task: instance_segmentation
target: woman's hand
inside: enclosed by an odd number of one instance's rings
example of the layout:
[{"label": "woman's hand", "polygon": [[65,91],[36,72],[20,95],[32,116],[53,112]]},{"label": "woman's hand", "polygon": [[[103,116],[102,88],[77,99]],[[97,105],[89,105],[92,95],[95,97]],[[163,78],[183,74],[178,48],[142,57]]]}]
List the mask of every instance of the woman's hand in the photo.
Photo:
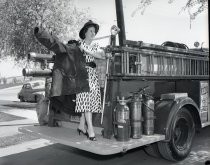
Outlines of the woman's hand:
[{"label": "woman's hand", "polygon": [[84,49],[84,45],[80,43],[82,42],[80,41],[78,41],[78,46],[83,53]]},{"label": "woman's hand", "polygon": [[115,25],[114,24],[111,28],[111,35],[117,35],[120,31],[120,29]]},{"label": "woman's hand", "polygon": [[105,53],[105,57],[111,59],[112,58],[112,54],[110,53]]}]

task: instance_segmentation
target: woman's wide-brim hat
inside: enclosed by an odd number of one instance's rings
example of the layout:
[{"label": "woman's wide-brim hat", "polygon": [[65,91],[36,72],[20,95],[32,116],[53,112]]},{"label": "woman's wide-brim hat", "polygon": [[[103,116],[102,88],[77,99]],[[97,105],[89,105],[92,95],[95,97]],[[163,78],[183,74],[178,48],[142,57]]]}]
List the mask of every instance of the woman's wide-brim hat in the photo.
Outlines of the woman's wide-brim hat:
[{"label": "woman's wide-brim hat", "polygon": [[96,35],[99,29],[99,25],[95,23],[91,20],[90,20],[86,23],[85,23],[81,30],[80,29],[79,35],[81,39],[85,39],[85,37],[86,29],[92,26],[95,28],[95,33]]}]

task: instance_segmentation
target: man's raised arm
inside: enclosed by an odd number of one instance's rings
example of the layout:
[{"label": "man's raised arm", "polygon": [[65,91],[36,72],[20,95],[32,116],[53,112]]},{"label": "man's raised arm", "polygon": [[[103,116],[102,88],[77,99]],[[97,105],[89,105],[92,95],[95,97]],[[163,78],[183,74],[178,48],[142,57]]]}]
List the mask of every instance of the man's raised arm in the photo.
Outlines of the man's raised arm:
[{"label": "man's raised arm", "polygon": [[38,41],[42,44],[48,49],[51,51],[52,51],[56,54],[60,53],[64,53],[66,52],[65,45],[58,40],[58,38],[52,35],[38,27],[35,27],[34,30],[34,34]]}]

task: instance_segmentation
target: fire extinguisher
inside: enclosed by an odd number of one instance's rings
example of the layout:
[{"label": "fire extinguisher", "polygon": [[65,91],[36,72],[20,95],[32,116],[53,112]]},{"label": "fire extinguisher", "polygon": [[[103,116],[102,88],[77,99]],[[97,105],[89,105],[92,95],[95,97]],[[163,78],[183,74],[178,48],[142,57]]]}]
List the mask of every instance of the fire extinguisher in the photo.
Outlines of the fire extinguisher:
[{"label": "fire extinguisher", "polygon": [[138,93],[133,93],[133,95],[129,104],[130,112],[131,131],[131,137],[135,139],[138,139],[142,137],[142,94],[137,92]]},{"label": "fire extinguisher", "polygon": [[115,108],[114,113],[114,124],[115,136],[118,141],[129,141],[130,137],[130,117],[129,119],[130,114],[129,107],[127,105],[128,100],[125,100],[125,99],[123,96],[120,100],[118,96],[117,99],[118,102]]},{"label": "fire extinguisher", "polygon": [[143,95],[143,100],[142,113],[144,121],[143,122],[143,133],[146,135],[153,135],[154,133],[154,118],[155,120],[154,111],[154,98],[153,100],[152,96],[149,95],[145,93]]}]

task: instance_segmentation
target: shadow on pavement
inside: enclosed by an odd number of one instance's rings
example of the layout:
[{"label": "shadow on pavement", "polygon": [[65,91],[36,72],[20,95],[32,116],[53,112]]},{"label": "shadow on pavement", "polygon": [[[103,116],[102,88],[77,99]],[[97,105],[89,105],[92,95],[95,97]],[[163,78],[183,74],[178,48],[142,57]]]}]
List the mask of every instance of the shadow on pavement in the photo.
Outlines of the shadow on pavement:
[{"label": "shadow on pavement", "polygon": [[14,108],[26,108],[30,109],[35,108],[37,103],[22,102],[16,101],[4,101],[0,100],[0,105]]}]

